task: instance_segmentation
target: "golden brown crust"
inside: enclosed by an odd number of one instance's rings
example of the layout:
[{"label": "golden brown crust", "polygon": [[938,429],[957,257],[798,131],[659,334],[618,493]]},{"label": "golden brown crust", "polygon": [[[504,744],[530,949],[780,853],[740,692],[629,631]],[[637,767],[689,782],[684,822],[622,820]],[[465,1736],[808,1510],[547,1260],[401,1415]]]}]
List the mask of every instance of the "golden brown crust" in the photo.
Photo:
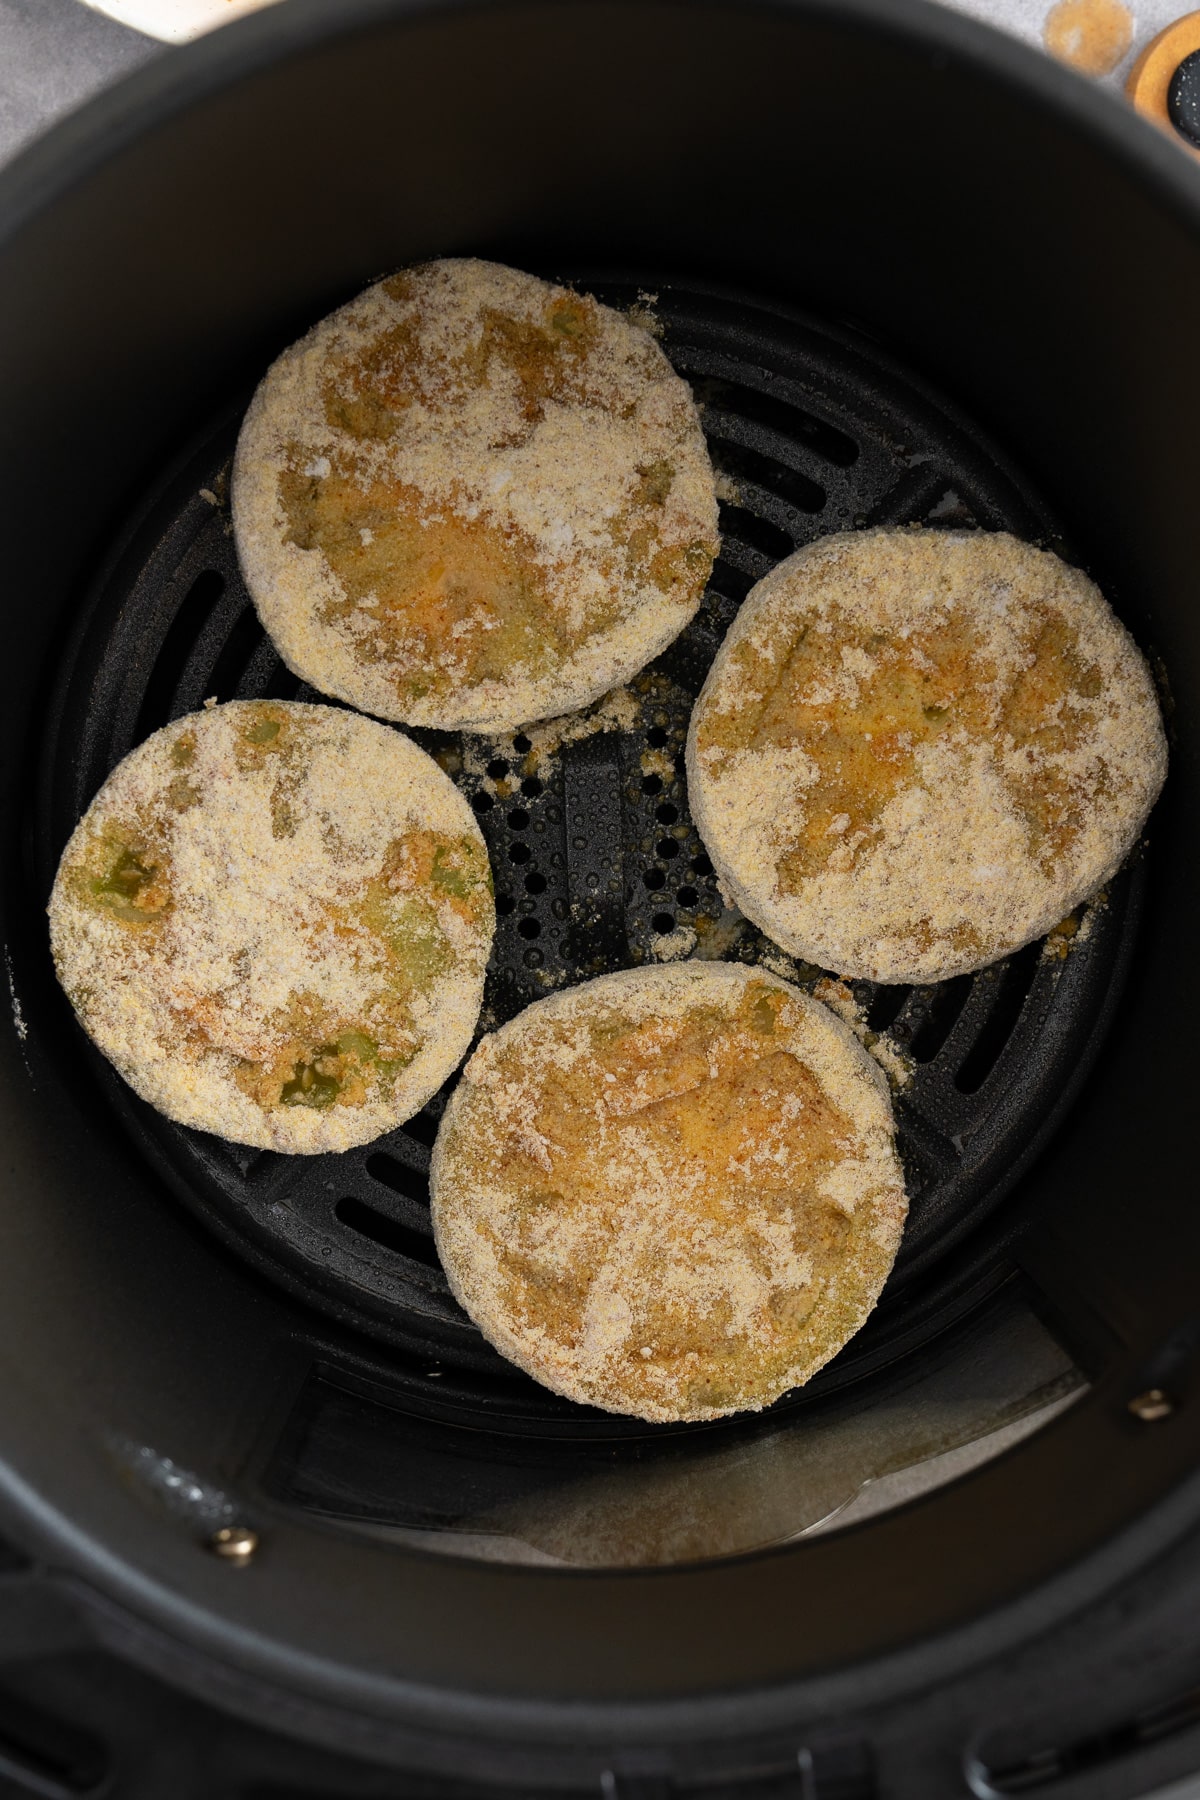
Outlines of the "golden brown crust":
[{"label": "golden brown crust", "polygon": [[865,1322],[895,1257],[906,1209],[886,1082],[852,1035],[826,1008],[760,969],[686,963],[601,977],[536,1004],[482,1043],[468,1064],[439,1131],[431,1174],[432,1213],[438,1249],[455,1295],[498,1349],[545,1385],[575,1400],[651,1420],[705,1419],[763,1406],[810,1378]]},{"label": "golden brown crust", "polygon": [[895,982],[935,980],[976,969],[1039,937],[1110,878],[1133,845],[1165,777],[1166,745],[1152,683],[1144,661],[1094,585],[1078,570],[1005,534],[902,530],[827,537],[786,560],[752,590],[718,654],[692,716],[687,753],[689,795],[696,823],[724,886],[738,906],[786,950],[843,975]]},{"label": "golden brown crust", "polygon": [[378,284],[323,321],[272,365],[244,421],[235,465],[233,503],[240,561],[263,622],[289,666],[315,686],[380,716],[428,726],[494,731],[584,705],[631,675],[666,647],[695,613],[718,545],[713,477],[691,394],[648,332],[586,296],[491,263],[453,259],[416,268]]},{"label": "golden brown crust", "polygon": [[235,702],[187,717],[152,735],[110,774],[64,850],[50,902],[51,939],[58,974],[87,1032],[139,1094],[175,1121],[247,1144],[294,1153],[320,1153],[368,1142],[412,1115],[436,1091],[467,1048],[477,1020],[494,919],[486,849],[468,804],[427,755],[388,727],[333,708],[271,702]]}]

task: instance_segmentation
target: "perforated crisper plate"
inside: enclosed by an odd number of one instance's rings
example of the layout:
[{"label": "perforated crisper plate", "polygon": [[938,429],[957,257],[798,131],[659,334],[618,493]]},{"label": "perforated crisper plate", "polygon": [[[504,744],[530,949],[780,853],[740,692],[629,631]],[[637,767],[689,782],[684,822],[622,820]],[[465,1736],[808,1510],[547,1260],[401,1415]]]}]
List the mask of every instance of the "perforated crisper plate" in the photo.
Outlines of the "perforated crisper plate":
[{"label": "perforated crisper plate", "polygon": [[[668,356],[694,387],[723,489],[722,552],[698,616],[671,648],[590,722],[495,739],[414,731],[471,798],[491,851],[499,918],[481,1028],[490,1028],[555,988],[612,969],[681,953],[763,963],[812,987],[819,972],[797,967],[723,904],[689,814],[682,759],[689,710],[721,638],[749,587],[794,548],[834,529],[911,522],[1002,529],[1062,549],[1056,524],[998,452],[968,422],[861,339],[803,318],[708,290],[584,277],[578,283],[617,307],[632,305],[649,285]],[[869,1026],[910,1059],[914,1075],[896,1105],[912,1210],[897,1267],[871,1323],[804,1395],[853,1379],[895,1356],[960,1313],[1002,1268],[997,1235],[981,1229],[1049,1132],[1087,1070],[1131,936],[1139,878],[1136,865],[1080,916],[1077,935],[1030,948],[977,975],[916,989],[850,984]],[[245,1258],[314,1305],[445,1372],[446,1388],[487,1405],[501,1375],[505,1410],[547,1422],[588,1415],[537,1388],[499,1359],[452,1300],[432,1244],[426,1174],[445,1092],[403,1128],[361,1150],[309,1159],[245,1150],[170,1124],[136,1099],[103,1060],[91,1059],[129,1130],[181,1200]],[[152,730],[216,697],[321,698],[288,674],[261,630],[238,571],[225,497],[240,408],[151,497],[101,575],[49,722],[42,856],[46,888],[69,832],[112,766]]]}]

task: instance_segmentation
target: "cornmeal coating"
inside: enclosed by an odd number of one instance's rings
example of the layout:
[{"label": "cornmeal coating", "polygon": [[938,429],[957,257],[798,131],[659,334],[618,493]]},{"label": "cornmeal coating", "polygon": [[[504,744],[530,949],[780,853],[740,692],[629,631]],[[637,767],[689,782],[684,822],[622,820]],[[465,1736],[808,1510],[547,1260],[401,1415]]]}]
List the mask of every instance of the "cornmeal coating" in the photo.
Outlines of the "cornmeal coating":
[{"label": "cornmeal coating", "polygon": [[86,1031],[136,1092],[171,1119],[239,1143],[304,1155],[341,1150],[373,1140],[419,1110],[464,1055],[476,1027],[494,924],[490,870],[483,840],[468,803],[435,763],[402,734],[341,709],[270,701],[217,705],[160,729],[119,764],[91,804],[63,853],[48,909],[56,971]]},{"label": "cornmeal coating", "polygon": [[810,1378],[865,1322],[893,1264],[907,1210],[886,1082],[857,1040],[827,1008],[758,968],[693,963],[631,970],[590,981],[534,1004],[481,1043],[466,1068],[439,1130],[431,1170],[432,1215],[439,1254],[457,1298],[496,1348],[543,1384],[570,1399],[652,1421],[701,1420],[763,1407]]},{"label": "cornmeal coating", "polygon": [[241,566],[263,623],[289,667],[315,687],[378,716],[425,726],[492,731],[580,708],[637,672],[676,637],[698,606],[719,543],[714,480],[692,395],[649,332],[596,300],[499,265],[466,259],[433,262],[382,281],[324,320],[276,361],[258,389],[240,432],[233,479],[233,514]]},{"label": "cornmeal coating", "polygon": [[880,530],[826,537],[786,559],[751,591],[724,641],[693,712],[687,747],[689,796],[694,819],[726,892],[735,904],[787,951],[844,976],[899,983],[934,981],[978,969],[1040,937],[1113,876],[1136,841],[1165,778],[1167,750],[1154,686],[1145,661],[1095,585],[1078,569],[1005,533]]}]

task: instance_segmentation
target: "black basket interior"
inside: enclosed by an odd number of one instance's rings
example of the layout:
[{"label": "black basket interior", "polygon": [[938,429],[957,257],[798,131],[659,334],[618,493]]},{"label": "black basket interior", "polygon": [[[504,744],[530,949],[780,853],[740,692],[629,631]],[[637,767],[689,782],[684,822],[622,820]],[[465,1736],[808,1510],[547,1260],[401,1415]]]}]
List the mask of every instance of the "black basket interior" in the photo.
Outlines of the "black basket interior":
[{"label": "black basket interior", "polygon": [[[668,356],[694,388],[721,487],[722,550],[698,616],[677,641],[630,685],[621,708],[595,707],[587,723],[496,738],[413,731],[469,796],[487,840],[495,877],[498,923],[481,1031],[563,984],[672,954],[699,954],[762,963],[812,989],[825,974],[793,962],[724,904],[689,812],[682,753],[690,709],[725,630],[752,584],[797,547],[831,531],[904,522],[1006,531],[1071,554],[1056,522],[997,448],[955,410],[858,336],[707,289],[584,276],[580,283],[613,306],[652,306]],[[849,984],[872,1041],[884,1036],[912,1069],[895,1102],[912,1209],[900,1257],[873,1319],[825,1372],[783,1407],[810,1401],[886,1366],[979,1303],[1008,1273],[1002,1250],[1013,1223],[996,1213],[1082,1080],[1131,943],[1143,873],[1138,856],[1062,934],[973,975],[921,988]],[[402,1128],[360,1150],[310,1158],[247,1150],[169,1123],[137,1099],[99,1056],[84,1051],[133,1139],[182,1202],[239,1255],[310,1304],[444,1381],[447,1400],[527,1428],[642,1436],[656,1428],[605,1418],[548,1394],[500,1360],[453,1301],[434,1250],[428,1210],[427,1165],[449,1086]],[[286,670],[262,630],[239,573],[225,496],[240,404],[194,442],[130,526],[99,580],[49,719],[39,862],[47,888],[65,838],[109,771],[147,733],[215,698],[322,698]]]}]

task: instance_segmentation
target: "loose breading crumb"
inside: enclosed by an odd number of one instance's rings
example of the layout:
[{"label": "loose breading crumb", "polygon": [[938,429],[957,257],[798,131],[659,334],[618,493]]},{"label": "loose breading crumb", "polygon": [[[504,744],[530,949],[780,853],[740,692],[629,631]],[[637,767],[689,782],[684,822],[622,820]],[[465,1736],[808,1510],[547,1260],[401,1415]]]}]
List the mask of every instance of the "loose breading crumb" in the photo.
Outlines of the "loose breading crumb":
[{"label": "loose breading crumb", "polygon": [[639,292],[636,302],[626,309],[626,316],[632,324],[647,332],[653,337],[661,341],[665,335],[665,328],[655,309],[659,300],[658,293]]},{"label": "loose breading crumb", "polygon": [[887,1033],[871,1033],[862,1040],[868,1052],[883,1070],[893,1090],[898,1092],[909,1086],[915,1076],[916,1069],[913,1059],[902,1050]]},{"label": "loose breading crumb", "polygon": [[[743,914],[732,908],[724,908],[716,920],[704,913],[696,919],[697,941],[695,955],[698,960],[721,961],[732,952],[746,931],[748,923]],[[782,971],[777,968],[772,971],[782,975]]]},{"label": "loose breading crumb", "polygon": [[14,1029],[20,1043],[24,1045],[28,1036],[28,1028],[16,987],[11,957],[6,947],[5,952],[5,962],[9,988]]},{"label": "loose breading crumb", "polygon": [[640,757],[640,766],[643,776],[657,776],[665,785],[674,779],[676,772],[676,763],[674,755],[670,750],[658,747],[650,747],[643,751]]},{"label": "loose breading crumb", "polygon": [[678,924],[669,932],[657,934],[652,942],[652,952],[656,960],[661,962],[676,961],[690,956],[697,946],[697,933],[693,927],[682,924]]},{"label": "loose breading crumb", "polygon": [[59,977],[88,1033],[139,1095],[176,1121],[239,1143],[312,1155],[368,1142],[413,1115],[452,1071],[473,1035],[495,920],[486,848],[467,801],[427,756],[402,734],[344,710],[278,702],[235,702],[199,711],[153,734],[112,772],[64,850],[49,906],[52,946]]},{"label": "loose breading crumb", "polygon": [[552,758],[565,746],[607,732],[628,732],[636,728],[641,716],[642,701],[626,686],[622,685],[581,711],[526,725],[525,734],[532,746],[525,759],[531,771]]},{"label": "loose breading crumb", "polygon": [[794,982],[798,980],[798,966],[794,958],[790,957],[773,945],[765,944],[758,958],[759,964],[784,980]]},{"label": "loose breading crumb", "polygon": [[885,1033],[877,1033],[870,1028],[866,1012],[845,983],[831,977],[822,977],[812,988],[814,996],[834,1011],[853,1032],[865,1049],[884,1071],[893,1090],[898,1091],[909,1085],[915,1075],[915,1066],[911,1058]]},{"label": "loose breading crumb", "polygon": [[1133,845],[1166,775],[1166,743],[1147,664],[1096,588],[1080,571],[1005,534],[880,530],[824,538],[784,561],[750,593],[718,654],[693,713],[686,753],[692,813],[727,897],[787,951],[848,976],[891,982],[930,982],[979,968],[1040,937],[1111,877]]},{"label": "loose breading crumb", "polygon": [[435,262],[382,281],[319,324],[278,359],[262,382],[244,422],[234,463],[233,510],[241,566],[261,617],[288,666],[320,689],[382,717],[448,729],[500,730],[582,707],[648,664],[695,613],[719,542],[713,476],[691,392],[647,330],[588,297],[494,264],[466,259]]},{"label": "loose breading crumb", "polygon": [[537,1003],[478,1046],[447,1109],[432,1155],[431,1202],[436,1242],[454,1293],[496,1348],[544,1384],[573,1399],[651,1420],[702,1419],[762,1407],[811,1377],[863,1324],[878,1296],[898,1248],[906,1207],[886,1081],[852,1035],[824,1006],[758,968],[686,962],[604,976]]},{"label": "loose breading crumb", "polygon": [[[460,772],[502,801],[515,795],[521,780],[536,775],[546,783],[553,779],[555,763],[564,747],[607,732],[623,733],[636,729],[641,718],[643,701],[629,687],[621,686],[580,712],[524,726],[523,734],[530,748],[515,752],[511,734],[469,734],[462,737]],[[493,761],[503,761],[507,766],[504,775],[487,773]]]},{"label": "loose breading crumb", "polygon": [[835,1011],[844,1022],[856,1031],[866,1028],[865,1016],[848,985],[834,978],[828,977],[818,981],[813,990],[814,996]]}]

